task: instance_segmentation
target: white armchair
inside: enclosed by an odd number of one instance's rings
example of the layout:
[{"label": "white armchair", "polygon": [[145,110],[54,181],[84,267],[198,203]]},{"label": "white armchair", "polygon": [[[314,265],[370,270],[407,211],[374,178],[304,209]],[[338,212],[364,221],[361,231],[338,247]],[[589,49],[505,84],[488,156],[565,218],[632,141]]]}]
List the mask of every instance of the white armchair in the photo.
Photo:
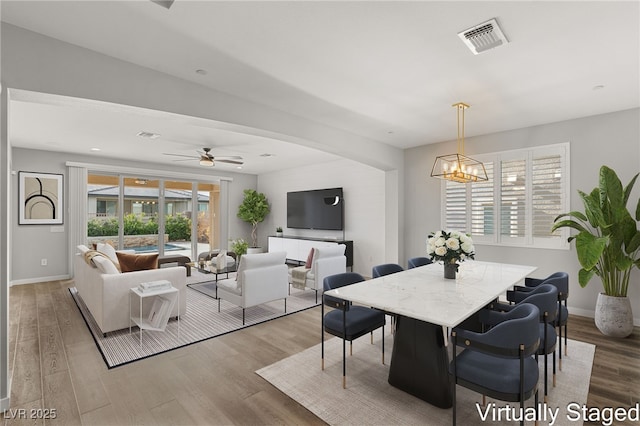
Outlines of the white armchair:
[{"label": "white armchair", "polygon": [[270,253],[245,254],[240,259],[236,278],[217,281],[218,311],[220,311],[220,300],[226,300],[242,308],[243,326],[245,322],[245,308],[280,299],[284,299],[284,309],[286,313],[286,298],[288,294],[287,265],[285,264],[286,252],[274,252]]},{"label": "white armchair", "polygon": [[[319,290],[322,295],[324,278],[331,275],[338,274],[346,272],[346,259],[345,252],[346,246],[343,244],[333,246],[314,248],[313,258],[311,264],[311,268],[307,270],[304,279],[304,287],[315,291],[316,295],[316,303]],[[300,268],[289,269],[289,283],[295,286],[293,275],[295,273],[292,269],[302,269]]]}]

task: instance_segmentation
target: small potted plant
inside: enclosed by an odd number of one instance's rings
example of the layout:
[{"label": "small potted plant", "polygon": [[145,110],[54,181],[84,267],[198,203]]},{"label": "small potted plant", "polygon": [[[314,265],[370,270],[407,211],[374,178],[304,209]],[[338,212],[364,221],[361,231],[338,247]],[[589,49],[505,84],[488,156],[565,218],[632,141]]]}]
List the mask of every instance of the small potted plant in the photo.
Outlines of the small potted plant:
[{"label": "small potted plant", "polygon": [[283,235],[283,231],[282,227],[278,226],[276,229],[276,236],[278,237],[282,237]]},{"label": "small potted plant", "polygon": [[241,256],[247,253],[248,247],[249,245],[247,241],[242,238],[239,238],[234,240],[230,240],[230,242],[229,246],[231,250],[232,251],[236,254],[238,261],[240,260]]}]

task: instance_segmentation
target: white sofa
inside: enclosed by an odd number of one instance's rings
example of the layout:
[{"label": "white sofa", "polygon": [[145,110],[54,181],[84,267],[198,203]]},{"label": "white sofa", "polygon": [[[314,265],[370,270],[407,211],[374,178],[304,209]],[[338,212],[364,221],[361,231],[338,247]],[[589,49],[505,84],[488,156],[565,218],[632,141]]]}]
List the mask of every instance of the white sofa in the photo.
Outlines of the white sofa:
[{"label": "white sofa", "polygon": [[286,313],[286,300],[289,288],[287,273],[288,268],[285,263],[286,252],[272,252],[270,253],[244,254],[240,260],[236,277],[217,281],[218,311],[220,311],[220,300],[225,300],[242,307],[243,323],[245,323],[245,308],[280,299],[284,299],[284,309]]},{"label": "white sofa", "polygon": [[[322,295],[323,287],[323,282],[325,277],[332,275],[346,272],[346,259],[345,252],[346,246],[342,244],[334,246],[317,248],[314,247],[314,252],[311,267],[306,273],[305,282],[305,288],[311,289],[316,292],[316,303],[319,291]],[[289,270],[288,277],[289,283],[293,284],[293,279],[292,270]]]},{"label": "white sofa", "polygon": [[[173,286],[179,290],[179,305],[175,305],[170,317],[186,314],[186,269],[181,266],[121,273],[116,269],[111,260],[106,257],[98,256],[93,257],[93,263],[99,267],[86,263],[83,251],[89,250],[85,246],[78,246],[80,253],[76,254],[74,261],[74,283],[79,295],[89,310],[103,334],[112,331],[129,327],[130,316],[129,305],[130,289],[136,287],[141,283],[160,280],[169,280]],[[136,298],[131,302],[137,302]]]}]

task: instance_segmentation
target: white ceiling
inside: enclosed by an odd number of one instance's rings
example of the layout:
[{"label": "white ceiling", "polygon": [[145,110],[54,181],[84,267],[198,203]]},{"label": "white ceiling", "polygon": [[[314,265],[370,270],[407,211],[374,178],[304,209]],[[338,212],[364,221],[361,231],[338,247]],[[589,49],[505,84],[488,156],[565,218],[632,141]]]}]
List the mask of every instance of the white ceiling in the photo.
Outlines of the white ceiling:
[{"label": "white ceiling", "polygon": [[[72,2],[2,1],[2,17],[5,22],[159,71],[398,148],[405,148],[455,139],[455,102],[462,101],[472,105],[466,116],[466,135],[471,136],[640,107],[640,4],[635,1],[434,2],[330,1],[233,2],[176,0],[169,10],[149,1]],[[143,111],[92,108],[85,104],[34,98],[17,102],[12,114],[11,138],[14,146],[76,152],[86,151],[86,139],[104,150],[95,155],[115,156],[126,151],[128,158],[150,154],[142,145],[139,152],[131,152],[136,133],[143,130],[163,135],[154,141],[155,162],[172,161],[161,152],[189,154],[204,146],[214,147],[214,155],[242,155],[246,162],[243,173],[261,173],[304,162],[329,161],[337,157],[286,142],[222,128],[204,120]],[[473,56],[456,33],[496,17],[510,44]],[[220,168],[236,171],[233,166],[218,164]],[[208,71],[205,76],[194,72],[199,69]],[[44,125],[32,126],[34,118]],[[270,158],[259,157],[266,153],[275,154]]]}]

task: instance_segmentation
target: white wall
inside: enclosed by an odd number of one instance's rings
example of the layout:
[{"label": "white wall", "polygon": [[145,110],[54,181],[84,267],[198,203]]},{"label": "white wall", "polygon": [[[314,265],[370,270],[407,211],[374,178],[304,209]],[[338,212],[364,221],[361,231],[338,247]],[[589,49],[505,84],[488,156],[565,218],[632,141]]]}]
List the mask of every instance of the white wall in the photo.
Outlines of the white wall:
[{"label": "white wall", "polygon": [[[616,171],[625,185],[640,171],[640,108],[624,111],[471,138],[466,139],[466,153],[470,155],[565,142],[570,142],[571,210],[584,210],[576,190],[590,192],[597,184],[600,165],[607,165]],[[440,229],[440,180],[428,177],[436,155],[455,152],[456,146],[454,141],[409,149],[405,153],[406,222],[405,245],[407,256],[425,253],[425,240],[428,232]],[[570,250],[552,250],[513,248],[504,248],[497,246],[477,246],[477,259],[534,265],[539,267],[536,276],[545,276],[557,271],[567,271],[570,275],[570,296],[568,301],[573,313],[592,316],[597,295],[601,290],[601,283],[596,276],[584,290],[577,284],[577,272],[580,268],[576,258],[575,248],[573,243]],[[632,274],[629,294],[632,304],[636,324],[640,324],[640,272],[636,269]],[[633,213],[640,193],[640,183],[636,183],[629,208]]]},{"label": "white wall", "polygon": [[[75,247],[70,247],[69,234],[68,174],[65,162],[70,161],[134,167],[144,173],[145,169],[158,170],[157,165],[108,159],[100,159],[92,156],[67,154],[44,151],[13,148],[13,169],[16,173],[11,180],[11,205],[16,207],[16,214],[12,215],[11,226],[12,239],[11,246],[11,283],[26,283],[68,278],[73,273],[69,269],[69,258],[75,251]],[[63,174],[64,178],[65,197],[64,226],[33,225],[18,225],[17,205],[18,193],[18,171],[31,171]],[[187,173],[191,173],[195,176],[207,174],[229,177],[233,180],[229,184],[229,205],[227,214],[229,218],[229,235],[244,233],[248,229],[246,224],[236,217],[237,206],[242,200],[242,191],[247,188],[256,188],[257,179],[255,175],[218,172],[214,169],[201,172],[197,169],[163,165],[161,170]],[[48,266],[40,266],[41,258],[47,258]]]},{"label": "white wall", "polygon": [[273,235],[277,226],[282,226],[285,234],[298,236],[340,238],[344,237],[341,231],[329,231],[290,229],[286,228],[286,192],[295,191],[342,187],[344,192],[345,225],[344,238],[354,242],[354,271],[366,276],[371,276],[371,270],[374,265],[385,262],[386,239],[385,234],[385,172],[347,159],[339,161],[319,164],[310,167],[286,169],[278,172],[263,174],[258,177],[258,190],[266,194],[271,206],[271,212],[259,228],[259,239],[261,244],[266,245],[268,235]]}]

